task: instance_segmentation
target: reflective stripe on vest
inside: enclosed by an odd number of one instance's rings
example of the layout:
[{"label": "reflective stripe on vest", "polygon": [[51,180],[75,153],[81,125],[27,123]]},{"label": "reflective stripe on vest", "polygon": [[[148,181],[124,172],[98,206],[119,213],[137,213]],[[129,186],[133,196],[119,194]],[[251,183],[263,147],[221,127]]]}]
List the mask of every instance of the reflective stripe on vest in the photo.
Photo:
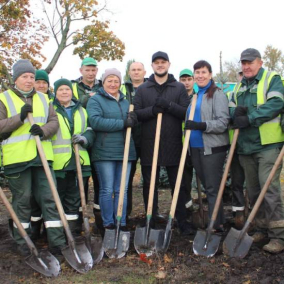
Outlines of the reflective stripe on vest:
[{"label": "reflective stripe on vest", "polygon": [[[72,156],[71,136],[70,131],[70,125],[68,119],[64,117],[59,113],[57,113],[60,126],[56,134],[52,139],[52,143],[54,155],[54,159],[53,168],[55,170],[60,170],[67,166]],[[74,134],[80,134],[84,133],[87,129],[87,114],[86,110],[82,107],[75,111],[74,118]],[[88,153],[86,149],[79,145],[80,160],[82,165],[90,165],[90,161]]]},{"label": "reflective stripe on vest", "polygon": [[[284,141],[284,134],[282,131],[280,123],[281,115],[279,115],[273,119],[262,124],[259,128],[260,136],[261,140],[261,144],[264,145],[282,142]],[[271,81],[274,76],[278,74],[276,72],[264,70],[262,77],[257,86],[257,108],[266,103],[267,100],[273,97],[280,97],[283,101],[283,94],[276,92],[271,92],[267,97],[267,92]],[[239,88],[234,95],[235,101],[237,105],[237,94],[239,90],[242,91],[242,88]]]},{"label": "reflective stripe on vest", "polygon": [[73,83],[72,85],[73,93],[74,97],[78,100],[79,100],[79,96],[78,91],[77,83]]},{"label": "reflective stripe on vest", "polygon": [[[24,119],[24,124],[14,131],[12,133],[10,137],[2,142],[3,160],[3,166],[30,161],[37,156],[37,152],[36,143],[34,138],[29,132],[31,127],[28,119]],[[38,92],[32,96],[33,112],[33,116],[35,121],[39,126],[44,125],[47,121],[49,110],[49,100],[47,95]],[[0,99],[5,106],[7,111],[7,118],[20,114],[22,106],[25,104],[11,89],[0,94]],[[47,160],[53,161],[53,154],[51,142],[48,140],[43,140],[42,144]]]}]

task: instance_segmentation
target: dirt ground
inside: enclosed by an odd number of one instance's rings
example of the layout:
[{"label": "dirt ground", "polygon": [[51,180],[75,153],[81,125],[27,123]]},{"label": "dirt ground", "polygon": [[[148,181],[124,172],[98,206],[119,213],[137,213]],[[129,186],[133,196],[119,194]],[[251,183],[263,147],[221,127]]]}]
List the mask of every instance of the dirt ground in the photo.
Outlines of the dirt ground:
[{"label": "dirt ground", "polygon": [[[33,270],[26,264],[24,259],[17,254],[15,242],[9,236],[7,224],[8,214],[2,203],[0,205],[0,283],[52,283],[56,280],[56,283],[98,283],[102,284],[111,283],[203,283],[242,283],[246,284],[255,283],[280,283],[284,284],[284,253],[274,255],[264,252],[261,248],[264,243],[257,246],[253,244],[247,256],[243,259],[236,259],[225,256],[222,252],[222,245],[219,246],[219,250],[213,258],[206,258],[194,255],[192,248],[194,236],[186,237],[181,236],[176,228],[174,229],[170,245],[166,254],[161,254],[155,255],[147,259],[142,258],[136,253],[133,242],[135,229],[135,225],[144,217],[143,212],[142,189],[140,186],[140,177],[139,172],[135,179],[134,196],[134,208],[128,226],[131,232],[130,248],[126,256],[120,259],[111,259],[104,257],[101,262],[93,267],[93,269],[84,275],[77,273],[63,260],[61,263],[61,274],[55,279],[46,278]],[[159,204],[160,212],[166,217],[169,211],[170,205],[170,190],[164,189],[159,191]],[[231,225],[230,219],[231,215],[230,206],[226,206],[227,229],[228,231]],[[8,188],[4,188],[6,195],[10,198],[10,193]],[[90,209],[90,222],[94,223],[94,218]],[[284,176],[282,173],[281,179],[282,189],[284,186]],[[161,228],[165,228],[166,222],[158,224]],[[93,202],[89,202],[89,208],[91,208]]]}]

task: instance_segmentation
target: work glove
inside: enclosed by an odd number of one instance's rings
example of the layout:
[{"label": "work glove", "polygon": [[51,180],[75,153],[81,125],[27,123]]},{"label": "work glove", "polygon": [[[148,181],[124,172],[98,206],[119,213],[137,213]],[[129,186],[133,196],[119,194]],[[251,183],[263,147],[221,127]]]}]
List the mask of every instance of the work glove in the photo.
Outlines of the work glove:
[{"label": "work glove", "polygon": [[8,132],[0,134],[0,142],[2,142],[2,141],[7,139],[11,136],[12,132]]},{"label": "work glove", "polygon": [[29,112],[31,112],[32,114],[33,110],[33,109],[31,105],[26,103],[21,109],[20,116],[21,121],[23,122],[26,118]]},{"label": "work glove", "polygon": [[185,125],[184,129],[187,130],[202,130],[202,131],[206,130],[207,124],[206,126],[206,122],[196,122],[191,120],[187,120],[185,123]]},{"label": "work glove", "polygon": [[166,110],[168,110],[170,106],[170,102],[169,102],[165,99],[161,97],[157,97],[156,100],[155,105],[156,107],[160,107]]},{"label": "work glove", "polygon": [[129,112],[127,117],[124,121],[124,128],[128,128],[129,127],[133,128],[138,122],[137,116],[135,112],[131,111],[132,112]]},{"label": "work glove", "polygon": [[44,133],[42,129],[39,125],[35,124],[33,124],[29,131],[33,136],[39,135],[37,136],[43,137]]},{"label": "work glove", "polygon": [[75,144],[79,144],[84,147],[87,146],[88,143],[87,138],[79,134],[76,134],[72,136],[72,143]]},{"label": "work glove", "polygon": [[242,129],[249,127],[250,125],[249,119],[247,115],[243,116],[239,116],[234,119],[234,123],[233,128]]},{"label": "work glove", "polygon": [[166,111],[164,108],[156,106],[155,104],[152,109],[152,111],[153,115],[157,115],[159,113],[165,113]]},{"label": "work glove", "polygon": [[234,117],[245,116],[247,115],[248,108],[243,106],[237,106],[234,113]]}]

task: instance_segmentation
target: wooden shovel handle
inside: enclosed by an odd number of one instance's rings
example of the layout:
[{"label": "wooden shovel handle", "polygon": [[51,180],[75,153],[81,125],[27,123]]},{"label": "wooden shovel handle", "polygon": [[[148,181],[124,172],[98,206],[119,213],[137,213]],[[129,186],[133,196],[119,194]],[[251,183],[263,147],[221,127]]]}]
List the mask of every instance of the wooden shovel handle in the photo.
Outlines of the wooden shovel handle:
[{"label": "wooden shovel handle", "polygon": [[[185,135],[182,152],[178,171],[174,192],[169,217],[174,218],[178,198],[180,190],[181,183],[183,174],[186,157],[188,149],[191,130],[186,130]],[[193,120],[196,106],[197,96],[198,95],[193,95],[191,107],[189,116],[188,120]]]},{"label": "wooden shovel handle", "polygon": [[160,138],[162,119],[162,113],[158,113],[157,117],[157,121],[155,139],[154,150],[153,157],[151,173],[150,185],[148,201],[147,213],[147,217],[152,215],[153,205],[154,192],[155,186],[157,169],[157,165],[159,149]]},{"label": "wooden shovel handle", "polygon": [[[127,170],[129,154],[130,143],[131,135],[131,127],[128,127],[126,131],[126,137],[125,142],[124,153],[121,178],[120,188],[118,205],[117,212],[117,218],[119,218],[119,220],[122,216],[124,199],[124,195],[126,183]],[[129,108],[129,112],[130,112],[134,110],[134,105],[130,104]]]},{"label": "wooden shovel handle", "polygon": [[[48,164],[42,145],[40,139],[38,135],[34,136],[39,154],[44,168],[49,185],[55,202],[62,222],[67,234],[68,234],[68,240],[70,237],[70,241],[74,241],[73,237],[72,237],[66,217],[56,188],[55,183],[52,176],[51,171]],[[31,113],[28,113],[28,119],[31,125],[33,125],[34,121],[33,117]]]},{"label": "wooden shovel handle", "polygon": [[236,146],[237,140],[239,133],[239,129],[235,129],[233,138],[232,143],[230,148],[229,153],[222,178],[218,193],[214,208],[209,226],[213,226],[217,216],[221,201],[225,187],[226,182],[228,174],[229,171]]}]

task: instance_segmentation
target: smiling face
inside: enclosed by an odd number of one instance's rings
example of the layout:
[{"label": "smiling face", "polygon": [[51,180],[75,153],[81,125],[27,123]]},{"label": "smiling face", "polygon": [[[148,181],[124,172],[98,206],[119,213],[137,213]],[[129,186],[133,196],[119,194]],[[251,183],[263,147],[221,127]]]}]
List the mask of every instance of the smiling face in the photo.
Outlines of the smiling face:
[{"label": "smiling face", "polygon": [[166,59],[158,58],[153,62],[152,61],[152,65],[151,65],[156,76],[157,75],[159,77],[165,77],[163,76],[167,75],[170,65],[170,62],[165,60]]},{"label": "smiling face", "polygon": [[56,97],[62,106],[63,105],[64,107],[68,107],[70,104],[72,97],[72,91],[69,86],[65,85],[62,85],[57,89],[56,93]]},{"label": "smiling face", "polygon": [[24,92],[28,92],[32,90],[34,86],[35,82],[35,75],[32,73],[24,73],[18,77],[15,82],[16,88]]},{"label": "smiling face", "polygon": [[200,68],[195,70],[194,73],[194,79],[198,86],[200,87],[204,87],[209,83],[212,78],[212,73],[210,73],[207,67],[202,67]]},{"label": "smiling face", "polygon": [[244,77],[248,78],[252,78],[256,76],[261,68],[263,63],[261,59],[259,58],[254,59],[256,60],[251,61],[247,61],[245,60],[241,61],[242,69]]},{"label": "smiling face", "polygon": [[106,92],[111,95],[117,97],[119,94],[119,89],[121,84],[120,80],[117,76],[113,75],[109,75],[104,81],[103,83],[103,87]]}]

